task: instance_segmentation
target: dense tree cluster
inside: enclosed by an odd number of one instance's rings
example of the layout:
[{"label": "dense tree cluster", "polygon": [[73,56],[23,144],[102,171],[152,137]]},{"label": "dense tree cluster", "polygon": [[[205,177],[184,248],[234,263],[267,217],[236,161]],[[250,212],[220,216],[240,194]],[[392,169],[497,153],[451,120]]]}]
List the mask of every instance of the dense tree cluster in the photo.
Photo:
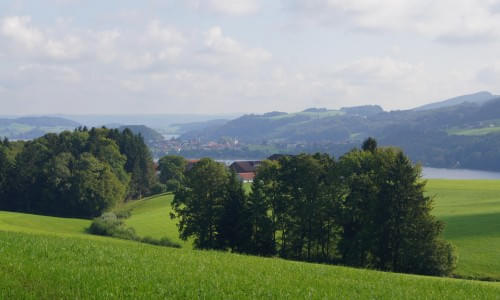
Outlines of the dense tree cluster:
[{"label": "dense tree cluster", "polygon": [[181,183],[184,179],[184,172],[187,165],[187,161],[181,156],[172,155],[168,155],[161,158],[158,163],[158,168],[160,172],[159,181],[164,184],[167,190],[171,191],[175,191],[180,187]]},{"label": "dense tree cluster", "polygon": [[244,192],[242,184],[223,166],[209,159],[203,159],[187,172],[182,186],[176,194],[173,204],[175,213],[171,217],[179,217],[180,238],[194,237],[194,246],[203,249],[216,249],[269,256],[276,255],[289,259],[328,263],[333,263],[391,271],[422,274],[447,275],[454,269],[455,261],[452,246],[439,238],[444,226],[431,215],[432,199],[424,194],[425,183],[421,178],[419,166],[415,166],[400,150],[392,148],[378,148],[375,140],[369,139],[363,145],[363,150],[354,150],[335,160],[327,154],[285,156],[276,161],[266,161],[259,167],[249,195]]},{"label": "dense tree cluster", "polygon": [[4,141],[0,147],[0,209],[61,216],[94,217],[126,198],[135,197],[147,194],[155,179],[155,172],[151,156],[141,137],[133,134],[128,129],[121,132],[117,130],[80,128],[72,132],[67,131],[60,134],[48,134],[32,141],[11,143]]}]

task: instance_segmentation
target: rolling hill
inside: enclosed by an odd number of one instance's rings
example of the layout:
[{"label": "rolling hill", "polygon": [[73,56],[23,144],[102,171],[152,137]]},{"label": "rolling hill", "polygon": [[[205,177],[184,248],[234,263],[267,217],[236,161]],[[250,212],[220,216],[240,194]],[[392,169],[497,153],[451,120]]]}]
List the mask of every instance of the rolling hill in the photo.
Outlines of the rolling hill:
[{"label": "rolling hill", "polygon": [[489,92],[485,91],[472,94],[460,96],[449,99],[443,101],[432,103],[415,108],[416,111],[429,110],[458,105],[466,103],[481,105],[489,101],[499,97],[498,95],[494,95]]},{"label": "rolling hill", "polygon": [[[473,281],[398,274],[264,258],[209,251],[192,251],[189,241],[184,243],[182,249],[160,247],[87,234],[84,229],[90,225],[90,220],[57,218],[0,211],[0,298],[193,298],[197,297],[208,298],[378,298],[418,299],[427,298],[478,299],[495,299],[500,293],[500,284]],[[498,181],[479,181],[429,180],[428,193],[436,196],[435,214],[447,224],[445,238],[456,244],[459,255],[457,276],[500,280],[500,258],[497,250],[500,246],[500,185]],[[175,221],[168,217],[172,195],[168,194],[126,203],[122,209],[132,209],[132,215],[125,223],[135,228],[138,234],[159,237],[167,235],[173,239],[177,238]]]},{"label": "rolling hill", "polygon": [[[262,158],[271,155],[277,148],[280,153],[294,154],[304,152],[326,152],[337,157],[359,145],[368,137],[375,137],[380,145],[401,147],[415,161],[427,166],[451,168],[464,168],[500,171],[500,152],[496,151],[500,146],[500,98],[488,93],[481,93],[473,95],[464,96],[431,105],[424,109],[417,109],[387,112],[376,106],[367,106],[344,108],[337,110],[316,109],[295,113],[281,113],[275,112],[259,115],[246,115],[218,126],[192,131],[182,135],[180,139],[199,139],[203,141],[215,141],[229,137],[249,145],[249,149],[256,146],[265,146],[261,154]],[[202,157],[205,153],[199,152],[198,156]]]},{"label": "rolling hill", "polygon": [[22,140],[33,139],[42,136],[47,133],[58,133],[65,130],[72,130],[81,125],[78,123],[67,119],[56,117],[23,117],[19,118],[7,119],[9,118],[0,119],[0,137],[6,137],[12,140]]}]

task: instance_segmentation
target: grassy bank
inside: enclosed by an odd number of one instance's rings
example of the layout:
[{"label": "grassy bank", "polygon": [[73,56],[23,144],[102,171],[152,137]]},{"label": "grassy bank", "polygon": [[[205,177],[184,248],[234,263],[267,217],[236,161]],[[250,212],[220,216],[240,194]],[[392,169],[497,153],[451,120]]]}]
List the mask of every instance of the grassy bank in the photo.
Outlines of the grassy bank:
[{"label": "grassy bank", "polygon": [[353,299],[382,298],[405,299],[443,298],[458,299],[493,299],[500,294],[500,284],[386,273],[331,266],[320,265],[205,251],[188,251],[113,240],[89,240],[70,237],[36,235],[0,231],[0,299],[23,298],[44,299],[67,298],[118,298],[237,299],[276,298],[301,299],[308,298]]}]

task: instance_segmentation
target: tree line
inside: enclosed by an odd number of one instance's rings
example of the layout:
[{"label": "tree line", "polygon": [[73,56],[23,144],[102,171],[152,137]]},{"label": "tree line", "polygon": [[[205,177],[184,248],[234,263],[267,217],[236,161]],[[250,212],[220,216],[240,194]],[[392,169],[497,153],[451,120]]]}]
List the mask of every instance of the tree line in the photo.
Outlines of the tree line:
[{"label": "tree line", "polygon": [[432,199],[424,194],[425,182],[421,178],[421,167],[413,165],[403,152],[394,148],[378,148],[375,140],[369,139],[364,142],[362,149],[354,149],[336,160],[327,154],[284,156],[276,161],[265,160],[257,171],[250,193],[246,193],[240,179],[222,165],[208,158],[199,161],[183,175],[182,183],[175,193],[172,217],[177,219],[181,239],[193,238],[195,248],[202,249],[229,250],[235,252],[313,262],[328,263],[399,272],[434,275],[449,275],[454,268],[456,260],[451,244],[441,239],[443,224],[431,215]]},{"label": "tree line", "polygon": [[128,129],[121,131],[116,129],[96,128],[88,129],[84,127],[71,131],[66,131],[59,134],[49,134],[28,142],[10,142],[5,139],[0,145],[0,210],[5,210],[70,217],[95,217],[125,199],[139,198],[151,193],[157,181],[153,162],[149,150],[140,135],[135,135]]}]

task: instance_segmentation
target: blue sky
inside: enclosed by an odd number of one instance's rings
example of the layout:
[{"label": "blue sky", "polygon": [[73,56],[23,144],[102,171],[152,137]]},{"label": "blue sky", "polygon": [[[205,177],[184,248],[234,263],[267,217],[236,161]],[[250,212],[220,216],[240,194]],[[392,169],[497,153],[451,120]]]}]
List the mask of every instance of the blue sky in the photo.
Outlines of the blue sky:
[{"label": "blue sky", "polygon": [[56,113],[79,114],[97,113],[108,114],[141,113],[228,113],[237,112],[296,111],[311,107],[337,108],[365,104],[380,104],[386,109],[405,109],[463,94],[484,90],[500,94],[500,0],[405,0],[280,0],[183,0],[116,1],[68,0],[7,0],[0,2],[0,94],[1,114],[41,114]]}]

